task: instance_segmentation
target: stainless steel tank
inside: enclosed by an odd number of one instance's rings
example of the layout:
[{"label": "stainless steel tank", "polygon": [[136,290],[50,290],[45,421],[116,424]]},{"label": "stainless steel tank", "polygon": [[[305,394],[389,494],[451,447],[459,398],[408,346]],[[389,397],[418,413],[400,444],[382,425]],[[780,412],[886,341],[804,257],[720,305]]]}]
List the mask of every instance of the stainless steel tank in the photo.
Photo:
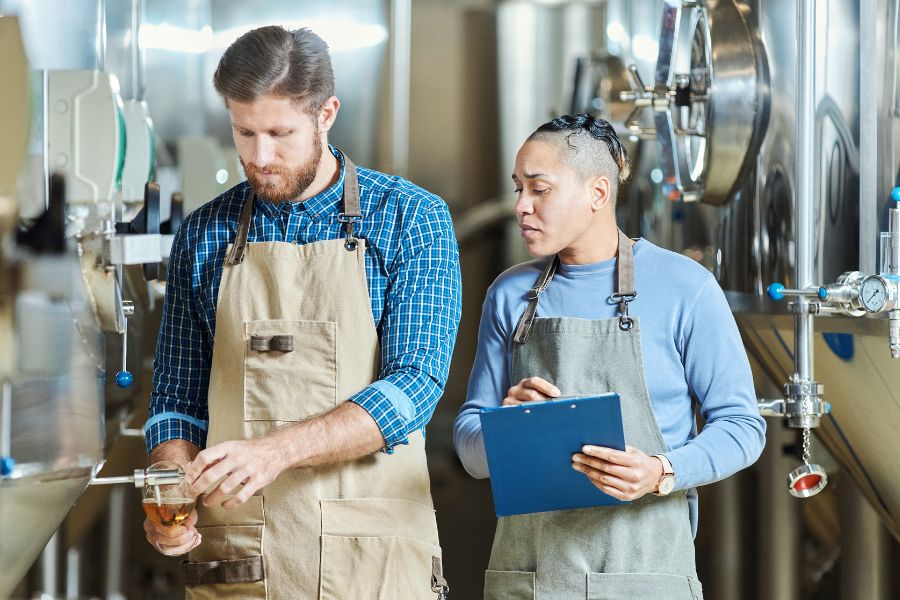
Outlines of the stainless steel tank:
[{"label": "stainless steel tank", "polygon": [[[0,484],[0,562],[0,597],[7,597],[86,486],[103,457],[102,422],[103,345],[84,292],[77,255],[41,247],[40,240],[14,248],[15,232],[9,217],[17,215],[16,184],[25,156],[31,102],[29,73],[22,42],[20,23],[15,17],[1,17],[0,22],[0,73],[8,87],[0,94],[2,138],[9,141],[0,191],[0,281]],[[55,212],[56,234],[63,238],[62,212]]]}]

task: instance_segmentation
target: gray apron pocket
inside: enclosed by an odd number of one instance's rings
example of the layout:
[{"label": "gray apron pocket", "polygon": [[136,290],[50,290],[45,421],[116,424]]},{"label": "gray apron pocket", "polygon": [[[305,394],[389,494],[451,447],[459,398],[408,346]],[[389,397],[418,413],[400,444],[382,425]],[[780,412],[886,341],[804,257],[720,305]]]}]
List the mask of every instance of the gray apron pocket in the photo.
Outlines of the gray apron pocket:
[{"label": "gray apron pocket", "polygon": [[535,600],[535,572],[486,570],[485,577],[484,600]]},{"label": "gray apron pocket", "polygon": [[437,542],[437,532],[434,511],[431,507],[414,502],[396,499],[361,498],[350,499],[322,500],[322,549],[320,571],[320,600],[344,600],[348,598],[401,598],[434,600],[435,596],[431,589],[433,558],[441,558],[441,550]]},{"label": "gray apron pocket", "polygon": [[237,597],[251,599],[266,599],[266,589],[262,545],[264,518],[262,496],[252,496],[246,503],[232,510],[225,510],[220,507],[200,508],[197,528],[203,538],[200,546],[191,551],[188,562],[182,564],[181,580],[187,585],[187,600],[201,600],[228,597]]},{"label": "gray apron pocket", "polygon": [[248,421],[301,421],[332,410],[337,405],[336,390],[337,371],[336,366],[336,323],[325,321],[301,321],[268,320],[245,322],[244,419]]},{"label": "gray apron pocket", "polygon": [[588,573],[587,600],[656,600],[663,598],[670,600],[702,600],[702,590],[699,580],[692,577],[652,573]]}]

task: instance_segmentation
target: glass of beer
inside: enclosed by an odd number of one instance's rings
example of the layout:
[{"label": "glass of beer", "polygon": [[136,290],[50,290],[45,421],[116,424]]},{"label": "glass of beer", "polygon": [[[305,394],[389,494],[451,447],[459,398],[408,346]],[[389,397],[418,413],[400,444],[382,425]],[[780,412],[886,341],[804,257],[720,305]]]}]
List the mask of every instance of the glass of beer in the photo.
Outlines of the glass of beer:
[{"label": "glass of beer", "polygon": [[184,478],[184,473],[181,467],[170,461],[160,461],[150,466],[147,470],[148,477],[155,471],[166,470],[177,470],[181,476],[179,483],[147,484],[142,489],[144,511],[150,520],[167,527],[179,525],[190,515],[194,507],[194,499],[190,496],[188,484]]}]

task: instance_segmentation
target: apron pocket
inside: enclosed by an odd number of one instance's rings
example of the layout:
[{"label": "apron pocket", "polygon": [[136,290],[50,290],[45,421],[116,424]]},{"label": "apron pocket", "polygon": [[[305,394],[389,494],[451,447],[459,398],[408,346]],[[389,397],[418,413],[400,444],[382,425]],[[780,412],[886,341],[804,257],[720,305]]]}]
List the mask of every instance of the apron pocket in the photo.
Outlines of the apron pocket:
[{"label": "apron pocket", "polygon": [[632,600],[656,600],[660,598],[665,598],[669,600],[702,600],[702,588],[699,580],[692,577],[652,573],[588,573],[588,581],[587,600],[619,600],[625,598]]},{"label": "apron pocket", "polygon": [[301,321],[267,320],[245,322],[244,419],[248,421],[301,421],[329,411],[336,407],[336,323],[325,321]]},{"label": "apron pocket", "polygon": [[320,600],[344,600],[348,598],[401,598],[434,600],[435,594],[431,588],[434,558],[441,558],[441,550],[437,542],[437,532],[434,510],[429,506],[405,500],[393,499],[362,498],[350,499],[322,500],[322,549],[320,571]]},{"label": "apron pocket", "polygon": [[233,597],[253,599],[266,599],[266,588],[262,545],[264,517],[262,496],[252,496],[245,504],[232,510],[225,510],[220,507],[202,508],[198,522],[204,525],[196,527],[203,537],[202,544],[190,552],[189,562],[181,563],[181,582],[187,585],[187,598],[193,600]]},{"label": "apron pocket", "polygon": [[485,574],[484,600],[535,600],[535,572],[487,570]]}]

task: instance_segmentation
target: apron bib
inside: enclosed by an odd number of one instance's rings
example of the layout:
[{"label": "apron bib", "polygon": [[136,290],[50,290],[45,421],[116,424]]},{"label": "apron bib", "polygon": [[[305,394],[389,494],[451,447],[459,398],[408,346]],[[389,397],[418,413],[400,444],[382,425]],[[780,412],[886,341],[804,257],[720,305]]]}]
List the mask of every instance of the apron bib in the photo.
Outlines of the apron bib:
[{"label": "apron bib", "polygon": [[[243,505],[233,510],[198,507],[202,544],[191,553],[182,573],[188,599],[344,599],[433,598],[432,577],[440,577],[440,551],[422,434],[417,431],[391,455],[380,452],[359,459],[321,467],[288,469]],[[372,315],[365,270],[365,241],[353,236],[353,223],[360,221],[358,184],[354,164],[345,156],[344,211],[340,217],[348,237],[303,245],[281,242],[246,243],[254,204],[252,191],[244,206],[234,243],[228,247],[217,303],[215,340],[210,380],[208,447],[227,440],[257,438],[282,425],[313,418],[330,411],[378,378],[380,345]]]},{"label": "apron bib", "polygon": [[[702,592],[696,573],[688,504],[684,490],[660,498],[650,493],[628,504],[500,517],[485,582],[485,598],[492,600],[660,600],[701,600]],[[651,455],[668,451],[652,410],[644,379],[638,319],[628,316],[628,302],[634,299],[633,253],[630,241],[620,230],[617,261],[618,289],[607,301],[619,304],[620,316],[612,319],[536,318],[539,296],[548,286],[558,266],[558,256],[551,260],[536,282],[515,333],[511,375],[513,383],[530,376],[539,376],[556,385],[565,396],[619,392],[626,443]]]}]

